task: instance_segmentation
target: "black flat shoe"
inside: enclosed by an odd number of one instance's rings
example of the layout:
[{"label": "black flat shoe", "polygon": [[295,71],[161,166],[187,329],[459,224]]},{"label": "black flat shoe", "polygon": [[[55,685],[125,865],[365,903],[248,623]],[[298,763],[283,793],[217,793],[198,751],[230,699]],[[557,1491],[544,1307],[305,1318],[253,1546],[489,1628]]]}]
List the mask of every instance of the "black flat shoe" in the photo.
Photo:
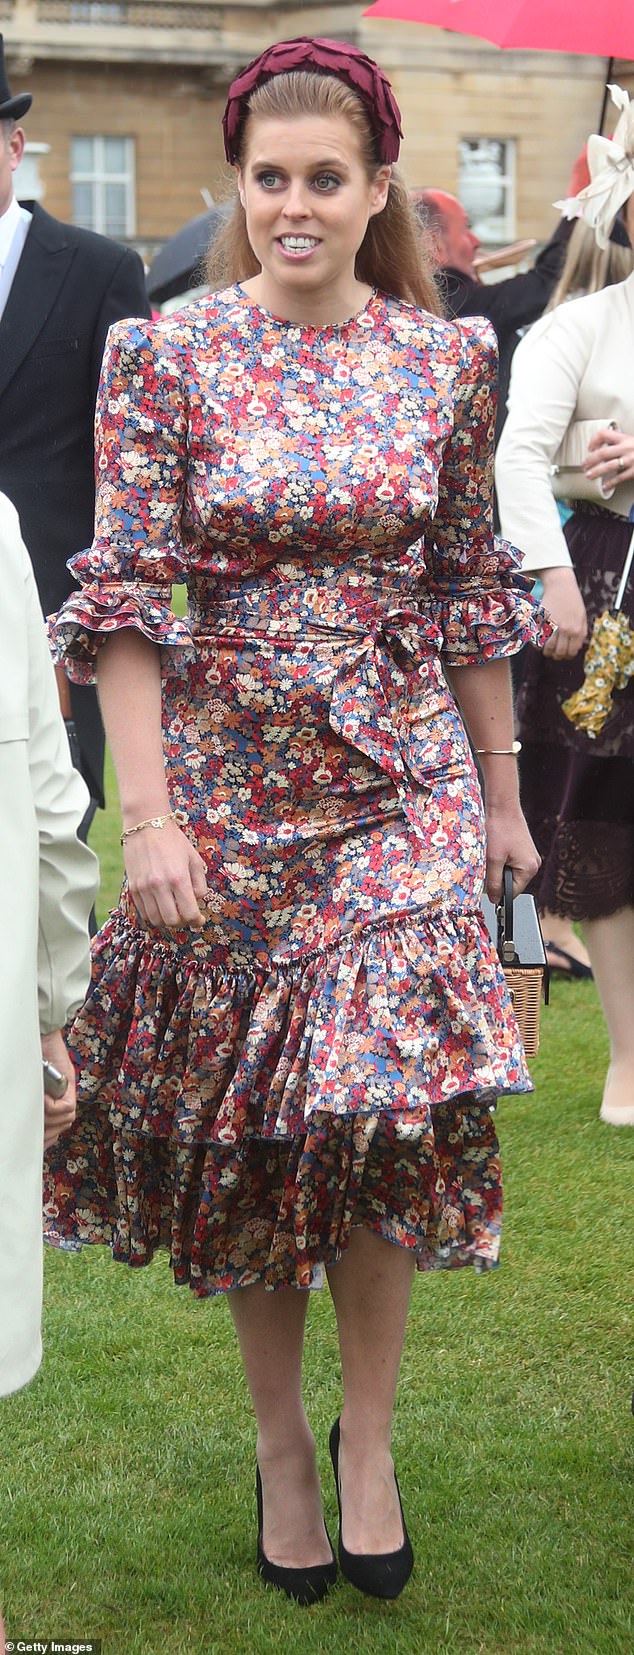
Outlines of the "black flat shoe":
[{"label": "black flat shoe", "polygon": [[303,1568],[289,1568],[277,1565],[267,1558],[262,1546],[263,1522],[263,1504],[261,1476],[258,1468],[256,1472],[256,1489],[258,1528],[257,1551],[257,1569],[263,1580],[280,1590],[300,1605],[307,1606],[316,1603],[325,1597],[337,1574],[337,1563],[331,1546],[332,1557],[331,1562]]},{"label": "black flat shoe", "polygon": [[592,968],[579,961],[569,952],[552,941],[544,941],[544,948],[547,954],[558,956],[562,964],[553,963],[549,960],[549,968],[552,973],[565,977],[580,979],[593,980]]},{"label": "black flat shoe", "polygon": [[414,1557],[405,1522],[397,1479],[396,1486],[403,1526],[404,1541],[401,1547],[395,1551],[378,1554],[358,1554],[349,1552],[344,1546],[342,1540],[342,1521],[339,1468],[340,1423],[338,1418],[330,1432],[330,1452],[333,1466],[339,1513],[338,1557],[342,1573],[349,1582],[362,1592],[383,1599],[394,1599],[400,1594],[412,1573]]}]

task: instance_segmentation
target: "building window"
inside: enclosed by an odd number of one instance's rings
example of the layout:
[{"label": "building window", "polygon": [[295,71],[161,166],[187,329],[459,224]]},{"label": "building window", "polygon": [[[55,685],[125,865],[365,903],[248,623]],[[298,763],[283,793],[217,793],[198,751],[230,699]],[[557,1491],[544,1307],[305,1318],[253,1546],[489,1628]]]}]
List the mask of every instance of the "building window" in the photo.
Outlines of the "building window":
[{"label": "building window", "polygon": [[74,137],[71,141],[71,179],[74,223],[81,227],[90,229],[115,237],[131,237],[135,231],[134,139],[94,135]]},{"label": "building window", "polygon": [[77,23],[97,23],[114,24],[124,19],[127,7],[123,0],[71,0],[70,9],[70,21]]},{"label": "building window", "polygon": [[42,201],[45,192],[40,173],[40,159],[50,153],[50,145],[46,143],[26,141],[24,148],[23,155],[14,175],[14,191],[19,201]]},{"label": "building window", "polygon": [[478,138],[464,138],[459,143],[459,176],[458,195],[469,215],[474,232],[485,246],[503,245],[515,238],[515,141],[508,139]]}]

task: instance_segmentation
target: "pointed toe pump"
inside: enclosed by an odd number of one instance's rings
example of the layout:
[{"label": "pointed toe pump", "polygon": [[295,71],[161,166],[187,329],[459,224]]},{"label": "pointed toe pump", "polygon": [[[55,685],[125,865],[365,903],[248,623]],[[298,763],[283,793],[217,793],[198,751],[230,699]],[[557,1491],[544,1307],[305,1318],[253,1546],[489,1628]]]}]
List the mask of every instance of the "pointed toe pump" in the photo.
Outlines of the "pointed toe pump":
[{"label": "pointed toe pump", "polygon": [[299,1605],[306,1606],[317,1603],[325,1597],[337,1574],[337,1563],[331,1546],[331,1562],[302,1568],[294,1568],[277,1565],[267,1558],[262,1545],[263,1527],[263,1499],[260,1472],[257,1468],[256,1478],[257,1518],[258,1522],[257,1561],[258,1573],[264,1581],[280,1590]]},{"label": "pointed toe pump", "polygon": [[340,1424],[338,1419],[333,1426],[330,1435],[330,1451],[333,1467],[339,1514],[338,1558],[342,1574],[353,1585],[365,1594],[384,1599],[394,1599],[400,1594],[412,1573],[414,1557],[405,1522],[397,1479],[396,1485],[403,1526],[403,1545],[393,1552],[376,1554],[359,1554],[349,1552],[342,1543],[342,1519],[339,1468]]}]

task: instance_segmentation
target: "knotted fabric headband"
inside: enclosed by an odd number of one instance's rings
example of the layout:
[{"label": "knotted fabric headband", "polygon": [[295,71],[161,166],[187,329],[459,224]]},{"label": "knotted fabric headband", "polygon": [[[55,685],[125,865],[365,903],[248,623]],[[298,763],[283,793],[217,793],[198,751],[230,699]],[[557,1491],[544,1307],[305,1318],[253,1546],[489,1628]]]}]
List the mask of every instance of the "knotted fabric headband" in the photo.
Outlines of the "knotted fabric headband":
[{"label": "knotted fabric headband", "polygon": [[238,161],[242,130],[247,116],[250,96],[256,87],[279,75],[298,70],[326,72],[343,81],[359,96],[365,106],[376,141],[379,161],[390,164],[397,161],[402,134],[400,112],[387,77],[374,61],[353,45],[328,39],[300,37],[275,44],[249,63],[230,86],[223,124],[226,159],[232,164]]},{"label": "knotted fabric headband", "polygon": [[618,212],[630,195],[634,194],[634,108],[626,91],[617,85],[609,85],[613,103],[621,111],[612,139],[593,133],[588,140],[587,155],[590,183],[575,196],[554,203],[567,219],[582,218],[593,228],[597,245],[604,250],[608,245],[611,230]]}]

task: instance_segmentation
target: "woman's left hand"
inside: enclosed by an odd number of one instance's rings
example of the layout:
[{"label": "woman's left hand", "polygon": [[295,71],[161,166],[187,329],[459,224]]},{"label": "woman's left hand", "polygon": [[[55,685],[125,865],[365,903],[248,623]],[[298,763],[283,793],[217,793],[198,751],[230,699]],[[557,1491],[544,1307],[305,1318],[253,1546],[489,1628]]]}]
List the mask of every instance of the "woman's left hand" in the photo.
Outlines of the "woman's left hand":
[{"label": "woman's left hand", "polygon": [[600,478],[612,487],[623,482],[634,480],[634,437],[620,430],[606,427],[604,431],[598,433],[591,439],[583,469],[588,478]]},{"label": "woman's left hand", "polygon": [[489,805],[486,809],[486,828],[487,858],[485,888],[487,896],[494,903],[499,902],[502,896],[503,870],[507,864],[512,868],[514,897],[522,892],[538,872],[541,860],[533,841],[525,819],[518,805]]}]

